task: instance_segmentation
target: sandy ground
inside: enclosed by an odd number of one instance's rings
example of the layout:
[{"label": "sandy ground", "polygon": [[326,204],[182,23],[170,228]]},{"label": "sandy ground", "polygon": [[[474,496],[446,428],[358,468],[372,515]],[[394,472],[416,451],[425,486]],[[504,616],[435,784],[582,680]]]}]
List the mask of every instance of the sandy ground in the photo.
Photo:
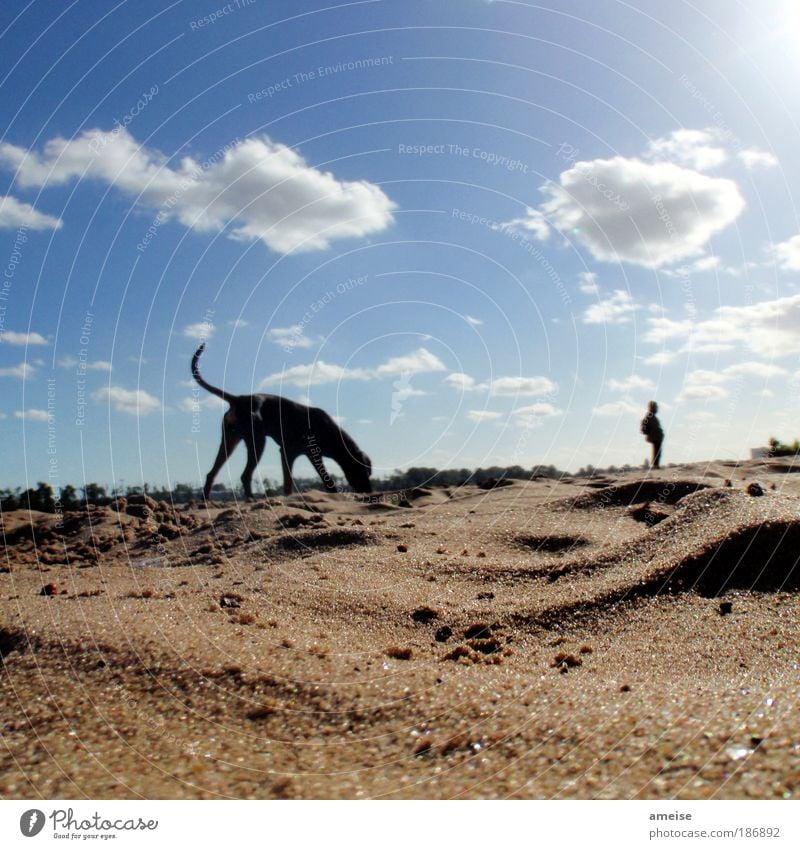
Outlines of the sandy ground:
[{"label": "sandy ground", "polygon": [[[492,489],[416,490],[369,503],[315,492],[254,504],[173,510],[167,504],[124,504],[67,515],[60,529],[51,517],[17,512],[3,515],[5,548],[0,563],[0,721],[0,792],[3,798],[738,798],[800,798],[800,566],[800,478],[787,461],[691,465],[603,480],[536,481]],[[756,481],[764,494],[747,492]]]}]

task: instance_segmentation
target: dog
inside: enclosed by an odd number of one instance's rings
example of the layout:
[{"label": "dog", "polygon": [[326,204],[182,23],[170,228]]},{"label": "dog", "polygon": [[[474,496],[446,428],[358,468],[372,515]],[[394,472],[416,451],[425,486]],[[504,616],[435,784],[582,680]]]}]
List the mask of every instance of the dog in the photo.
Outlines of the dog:
[{"label": "dog", "polygon": [[372,469],[370,458],[358,447],[353,439],[322,409],[307,406],[280,396],[268,394],[234,395],[211,385],[200,375],[198,363],[205,346],[203,342],[194,354],[191,365],[192,375],[199,385],[231,406],[223,417],[221,445],[211,470],[207,475],[203,492],[208,501],[214,479],[232,451],[243,441],[248,451],[247,463],[241,478],[246,498],[252,499],[252,476],[264,450],[267,437],[271,438],[279,445],[280,451],[284,494],[289,495],[295,490],[291,468],[298,457],[304,455],[309,458],[327,491],[333,493],[337,489],[323,462],[323,457],[330,457],[340,466],[353,490],[360,493],[372,492],[370,480]]}]

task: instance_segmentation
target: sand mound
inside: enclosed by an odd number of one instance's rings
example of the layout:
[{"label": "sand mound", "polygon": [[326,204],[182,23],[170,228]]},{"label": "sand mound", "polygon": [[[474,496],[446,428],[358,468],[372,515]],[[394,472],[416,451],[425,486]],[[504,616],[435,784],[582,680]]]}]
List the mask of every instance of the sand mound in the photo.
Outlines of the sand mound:
[{"label": "sand mound", "polygon": [[539,613],[525,614],[529,619],[548,627],[576,615],[606,611],[618,602],[679,592],[693,592],[712,598],[735,588],[761,592],[794,591],[800,588],[800,525],[796,500],[770,495],[754,498],[737,491],[721,489],[700,492],[686,496],[672,517],[660,523],[643,537],[605,551],[597,558],[576,558],[552,570],[548,578],[560,588]]},{"label": "sand mound", "polygon": [[674,505],[688,495],[709,487],[705,484],[688,480],[656,480],[648,479],[605,486],[593,493],[586,493],[564,502],[563,509],[575,508],[580,509],[602,509],[608,507],[621,507],[646,502]]}]

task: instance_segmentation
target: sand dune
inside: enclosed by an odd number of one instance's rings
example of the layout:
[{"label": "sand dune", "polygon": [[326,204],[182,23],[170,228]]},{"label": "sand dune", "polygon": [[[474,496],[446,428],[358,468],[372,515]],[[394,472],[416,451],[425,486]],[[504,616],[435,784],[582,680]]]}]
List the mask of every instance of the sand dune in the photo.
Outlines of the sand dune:
[{"label": "sand dune", "polygon": [[796,798],[800,791],[796,762],[800,735],[798,590],[800,586],[800,480],[789,462],[695,464],[612,479],[518,482],[500,488],[426,488],[368,498],[313,492],[251,504],[180,508],[139,499],[56,518],[19,512],[2,516],[5,546],[0,575],[0,652],[3,656],[0,792],[6,797],[255,797]]}]

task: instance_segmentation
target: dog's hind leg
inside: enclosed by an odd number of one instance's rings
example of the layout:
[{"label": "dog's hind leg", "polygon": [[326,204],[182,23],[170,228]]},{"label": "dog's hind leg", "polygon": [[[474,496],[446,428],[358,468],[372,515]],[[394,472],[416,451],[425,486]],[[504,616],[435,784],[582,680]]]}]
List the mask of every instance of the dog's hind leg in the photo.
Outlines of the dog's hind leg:
[{"label": "dog's hind leg", "polygon": [[266,441],[266,435],[255,432],[248,435],[246,442],[248,457],[247,463],[241,477],[241,481],[244,489],[245,496],[248,500],[253,498],[252,487],[252,476],[257,466],[265,447]]},{"label": "dog's hind leg", "polygon": [[223,419],[222,437],[220,447],[212,468],[207,475],[203,491],[205,501],[209,500],[212,485],[217,474],[226,461],[229,455],[236,447],[241,440],[241,435]]}]

